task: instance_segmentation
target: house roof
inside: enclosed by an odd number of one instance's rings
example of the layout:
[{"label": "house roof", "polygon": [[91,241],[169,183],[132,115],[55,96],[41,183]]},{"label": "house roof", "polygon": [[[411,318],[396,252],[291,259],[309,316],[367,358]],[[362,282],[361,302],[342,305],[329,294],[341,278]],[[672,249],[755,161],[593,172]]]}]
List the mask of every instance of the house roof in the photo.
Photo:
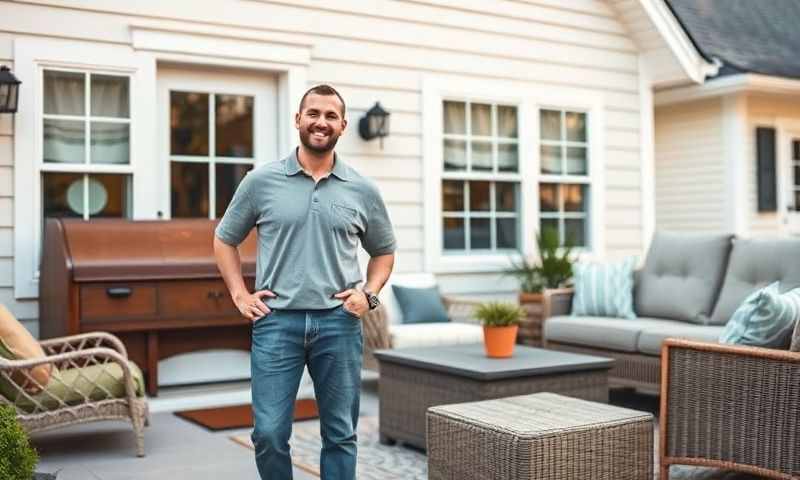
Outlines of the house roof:
[{"label": "house roof", "polygon": [[665,0],[700,53],[708,60],[718,58],[723,64],[718,73],[719,76],[750,72],[781,77],[800,78],[800,28],[800,2],[796,0],[777,0],[765,1],[743,0]]}]

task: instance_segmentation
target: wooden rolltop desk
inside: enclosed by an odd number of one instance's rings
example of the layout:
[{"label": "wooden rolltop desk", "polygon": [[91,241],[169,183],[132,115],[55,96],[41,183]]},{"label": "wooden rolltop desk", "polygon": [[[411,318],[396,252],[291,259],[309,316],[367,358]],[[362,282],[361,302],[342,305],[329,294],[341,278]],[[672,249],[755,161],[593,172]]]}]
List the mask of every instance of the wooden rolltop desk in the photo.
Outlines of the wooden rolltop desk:
[{"label": "wooden rolltop desk", "polygon": [[[213,251],[213,235],[217,220],[193,219],[138,221],[119,219],[92,219],[47,218],[46,222],[40,271],[40,335],[42,339],[93,331],[107,331],[119,336],[125,344],[130,358],[144,370],[148,394],[156,396],[158,384],[158,360],[189,351],[224,348],[250,350],[250,321],[242,317],[232,301],[217,267]],[[256,234],[254,229],[239,248],[245,282],[251,292],[254,286],[256,249]]]}]

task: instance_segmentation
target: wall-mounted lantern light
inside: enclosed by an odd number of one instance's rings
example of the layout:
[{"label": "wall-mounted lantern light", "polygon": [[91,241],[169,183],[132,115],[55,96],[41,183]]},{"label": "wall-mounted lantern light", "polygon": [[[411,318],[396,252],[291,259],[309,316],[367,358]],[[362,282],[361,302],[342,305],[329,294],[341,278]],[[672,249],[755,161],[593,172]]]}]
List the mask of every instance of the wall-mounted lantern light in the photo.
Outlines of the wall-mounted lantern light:
[{"label": "wall-mounted lantern light", "polygon": [[367,111],[365,115],[359,121],[359,135],[365,140],[370,140],[376,137],[380,139],[381,148],[383,148],[383,138],[389,135],[389,119],[390,113],[383,109],[378,101],[374,106]]},{"label": "wall-mounted lantern light", "polygon": [[16,113],[18,104],[18,94],[19,86],[21,83],[11,72],[6,66],[0,66],[0,113]]}]

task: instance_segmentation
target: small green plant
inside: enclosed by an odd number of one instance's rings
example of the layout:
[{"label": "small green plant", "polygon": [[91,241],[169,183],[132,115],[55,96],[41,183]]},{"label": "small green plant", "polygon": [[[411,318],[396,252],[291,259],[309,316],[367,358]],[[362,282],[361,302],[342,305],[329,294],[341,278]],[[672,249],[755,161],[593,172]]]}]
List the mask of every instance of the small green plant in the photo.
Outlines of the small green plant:
[{"label": "small green plant", "polygon": [[31,480],[34,475],[34,469],[38,461],[38,455],[34,448],[30,446],[27,435],[17,421],[15,412],[10,406],[0,405],[0,478],[4,480]]},{"label": "small green plant", "polygon": [[495,327],[501,327],[519,325],[520,321],[526,314],[525,310],[515,304],[498,302],[487,302],[478,306],[475,311],[475,316],[484,326]]},{"label": "small green plant", "polygon": [[548,227],[536,236],[539,255],[539,263],[528,262],[521,254],[519,262],[512,258],[511,262],[513,268],[504,272],[509,275],[515,276],[520,282],[521,291],[527,293],[540,293],[546,288],[558,288],[572,277],[572,249],[571,245],[560,246],[559,235],[557,230]]}]

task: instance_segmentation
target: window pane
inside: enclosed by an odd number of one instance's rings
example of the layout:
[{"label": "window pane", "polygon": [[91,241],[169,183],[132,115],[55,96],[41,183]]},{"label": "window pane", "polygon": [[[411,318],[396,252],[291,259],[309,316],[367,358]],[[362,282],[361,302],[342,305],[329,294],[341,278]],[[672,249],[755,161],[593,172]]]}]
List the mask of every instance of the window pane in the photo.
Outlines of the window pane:
[{"label": "window pane", "polygon": [[540,113],[540,138],[546,140],[561,140],[561,111],[543,110]]},{"label": "window pane", "polygon": [[571,141],[586,142],[586,113],[568,112],[565,115],[567,141]]},{"label": "window pane", "polygon": [[484,181],[474,181],[469,183],[470,189],[470,211],[490,211],[490,182]]},{"label": "window pane", "polygon": [[465,102],[457,102],[445,101],[443,107],[443,113],[444,133],[459,134],[466,134],[466,129]]},{"label": "window pane", "polygon": [[215,113],[216,129],[215,134],[216,156],[247,158],[253,158],[253,108],[254,100],[252,96],[229,95],[215,95],[215,102],[216,108]]},{"label": "window pane", "polygon": [[129,107],[130,96],[129,93],[129,78],[122,76],[101,75],[91,74],[91,116],[126,118],[130,118]]},{"label": "window pane", "polygon": [[504,248],[517,249],[517,218],[502,218],[496,220],[497,248]]},{"label": "window pane", "polygon": [[498,170],[502,172],[514,172],[518,171],[518,144],[498,144]]},{"label": "window pane", "polygon": [[444,170],[466,170],[466,142],[459,140],[446,140],[444,142]]},{"label": "window pane", "polygon": [[794,185],[796,186],[800,186],[800,166],[795,166],[793,167],[794,171]]},{"label": "window pane", "polygon": [[443,211],[448,212],[459,212],[464,210],[464,181],[443,181],[442,188],[442,201]]},{"label": "window pane", "polygon": [[95,174],[89,176],[89,213],[91,217],[97,217],[130,218],[132,206],[132,195],[129,175],[113,174]]},{"label": "window pane", "polygon": [[209,129],[208,94],[187,92],[170,92],[171,151],[172,155],[209,155]]},{"label": "window pane", "polygon": [[465,249],[465,242],[464,219],[460,218],[444,218],[443,239],[443,243],[444,249],[456,249],[461,250]]},{"label": "window pane", "polygon": [[793,143],[793,159],[797,161],[800,161],[800,140],[794,140]]},{"label": "window pane", "polygon": [[564,226],[565,230],[564,237],[564,244],[570,246],[579,247],[586,246],[585,219],[564,219]]},{"label": "window pane", "polygon": [[44,70],[44,114],[75,115],[81,116],[85,115],[85,74],[81,73]]},{"label": "window pane", "polygon": [[[71,173],[42,173],[42,195],[43,217],[81,217],[83,209],[83,174]],[[68,197],[68,191],[71,192]]]},{"label": "window pane", "polygon": [[794,194],[794,199],[795,203],[794,204],[794,208],[796,211],[800,211],[800,191],[795,191]]},{"label": "window pane", "polygon": [[481,136],[492,136],[491,119],[491,105],[485,104],[471,104],[471,134]]},{"label": "window pane", "polygon": [[215,218],[221,218],[224,214],[230,202],[237,187],[247,172],[253,168],[253,164],[215,163],[215,183],[216,187],[215,194]]},{"label": "window pane", "polygon": [[85,163],[85,123],[80,121],[60,120],[44,119],[43,159],[45,162],[68,163]]},{"label": "window pane", "polygon": [[503,212],[515,212],[517,203],[517,184],[508,182],[495,182],[496,200],[496,210]]},{"label": "window pane", "polygon": [[559,200],[558,195],[559,189],[557,184],[548,184],[544,183],[539,186],[540,198],[540,211],[545,212],[555,212],[559,211]]},{"label": "window pane", "polygon": [[490,142],[480,142],[472,141],[472,170],[483,171],[491,171],[493,166],[492,163],[492,147]]},{"label": "window pane", "polygon": [[542,145],[540,149],[541,173],[548,174],[562,174],[562,147],[558,146]]},{"label": "window pane", "polygon": [[554,232],[559,233],[559,223],[558,219],[548,218],[543,218],[540,222],[540,230],[539,235],[545,235],[544,231],[545,232]]},{"label": "window pane", "polygon": [[562,190],[564,198],[564,211],[569,212],[587,212],[587,207],[586,197],[587,195],[587,189],[586,185],[576,184],[567,184],[562,186]]},{"label": "window pane", "polygon": [[208,163],[180,162],[172,161],[171,166],[171,214],[173,218],[184,217],[201,217],[208,218],[209,210],[209,167]]},{"label": "window pane", "polygon": [[490,219],[486,218],[470,218],[470,249],[491,249]]},{"label": "window pane", "polygon": [[585,175],[588,171],[587,153],[587,149],[583,147],[567,147],[567,174]]},{"label": "window pane", "polygon": [[130,125],[127,123],[117,123],[91,122],[90,153],[90,163],[99,164],[129,164],[130,140]]},{"label": "window pane", "polygon": [[518,134],[517,112],[517,108],[512,106],[497,106],[498,124],[498,137],[516,138]]}]

